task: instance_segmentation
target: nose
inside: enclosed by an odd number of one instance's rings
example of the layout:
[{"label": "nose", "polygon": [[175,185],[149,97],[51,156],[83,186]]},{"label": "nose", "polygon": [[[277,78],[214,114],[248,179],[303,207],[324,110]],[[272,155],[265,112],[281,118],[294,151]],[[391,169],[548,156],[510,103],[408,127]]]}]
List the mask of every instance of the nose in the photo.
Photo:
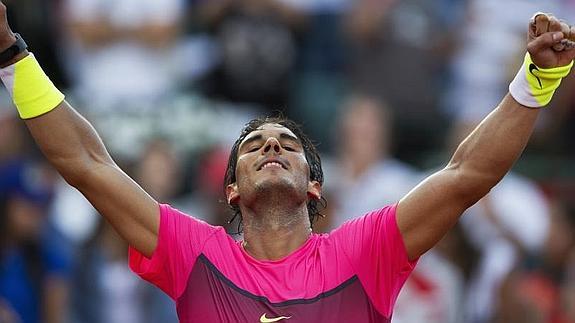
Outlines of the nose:
[{"label": "nose", "polygon": [[274,137],[269,137],[265,143],[264,146],[263,153],[266,154],[272,151],[272,150],[276,153],[280,153],[280,144],[278,140]]}]

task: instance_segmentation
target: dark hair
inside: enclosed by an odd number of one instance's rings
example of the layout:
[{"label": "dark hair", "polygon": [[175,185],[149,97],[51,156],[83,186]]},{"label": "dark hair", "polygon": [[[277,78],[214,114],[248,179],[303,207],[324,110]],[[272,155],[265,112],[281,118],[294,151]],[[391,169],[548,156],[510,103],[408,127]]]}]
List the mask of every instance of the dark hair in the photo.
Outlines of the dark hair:
[{"label": "dark hair", "polygon": [[[224,181],[224,190],[228,185],[236,182],[236,168],[238,157],[239,146],[249,134],[265,124],[278,124],[292,131],[301,142],[310,171],[310,180],[323,184],[324,179],[320,156],[314,144],[297,123],[280,115],[273,117],[260,117],[252,120],[247,123],[242,130],[239,137],[235,142],[231,149]],[[326,208],[326,201],[323,197],[319,200],[313,199],[308,200],[307,206],[310,222],[313,227],[313,224],[321,214],[318,207]],[[240,221],[237,228],[239,233],[241,230],[241,211],[238,205],[230,204],[229,205],[233,212],[233,216],[228,223],[232,223],[239,215]]]}]

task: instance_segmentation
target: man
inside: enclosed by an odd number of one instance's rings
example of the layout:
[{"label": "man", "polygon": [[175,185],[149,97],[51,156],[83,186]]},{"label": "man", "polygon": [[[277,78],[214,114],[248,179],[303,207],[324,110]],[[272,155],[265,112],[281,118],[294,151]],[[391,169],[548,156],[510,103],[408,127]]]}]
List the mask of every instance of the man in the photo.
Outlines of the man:
[{"label": "man", "polygon": [[244,241],[236,243],[220,228],[211,226],[185,215],[166,205],[160,205],[117,167],[92,127],[64,101],[64,97],[49,81],[33,57],[8,27],[3,4],[0,13],[0,76],[11,94],[21,116],[46,157],[70,184],[79,189],[131,246],[130,262],[132,269],[164,290],[176,301],[180,320],[184,322],[255,322],[346,322],[389,322],[397,294],[419,257],[436,243],[456,222],[463,211],[481,198],[504,176],[525,146],[541,107],[546,105],[563,77],[569,73],[575,53],[565,36],[575,35],[575,30],[553,17],[542,14],[536,16],[530,26],[529,52],[524,65],[501,104],[464,140],[447,166],[424,181],[395,205],[382,208],[346,224],[328,235],[312,235],[310,219],[321,197],[322,172],[319,157],[308,139],[292,122],[280,120],[255,120],[247,125],[232,150],[226,181],[227,202],[243,217]]}]

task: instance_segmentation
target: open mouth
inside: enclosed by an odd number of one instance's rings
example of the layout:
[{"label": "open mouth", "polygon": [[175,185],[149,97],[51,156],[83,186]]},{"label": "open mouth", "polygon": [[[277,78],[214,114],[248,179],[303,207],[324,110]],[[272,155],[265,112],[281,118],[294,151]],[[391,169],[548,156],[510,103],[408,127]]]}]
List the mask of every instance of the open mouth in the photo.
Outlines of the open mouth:
[{"label": "open mouth", "polygon": [[282,163],[278,161],[266,161],[268,162],[264,162],[258,169],[258,171],[261,170],[268,168],[278,168],[287,169],[287,167]]}]

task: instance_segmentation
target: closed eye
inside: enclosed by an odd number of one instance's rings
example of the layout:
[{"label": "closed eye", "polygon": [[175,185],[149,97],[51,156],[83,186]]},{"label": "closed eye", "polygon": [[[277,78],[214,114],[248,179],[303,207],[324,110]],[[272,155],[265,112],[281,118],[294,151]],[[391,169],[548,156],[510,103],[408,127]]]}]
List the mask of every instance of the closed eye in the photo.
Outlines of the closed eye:
[{"label": "closed eye", "polygon": [[251,152],[249,153],[257,151],[261,148],[257,146],[256,146],[248,150],[248,152]]},{"label": "closed eye", "polygon": [[284,146],[284,149],[291,152],[297,151],[293,148],[288,146]]}]

